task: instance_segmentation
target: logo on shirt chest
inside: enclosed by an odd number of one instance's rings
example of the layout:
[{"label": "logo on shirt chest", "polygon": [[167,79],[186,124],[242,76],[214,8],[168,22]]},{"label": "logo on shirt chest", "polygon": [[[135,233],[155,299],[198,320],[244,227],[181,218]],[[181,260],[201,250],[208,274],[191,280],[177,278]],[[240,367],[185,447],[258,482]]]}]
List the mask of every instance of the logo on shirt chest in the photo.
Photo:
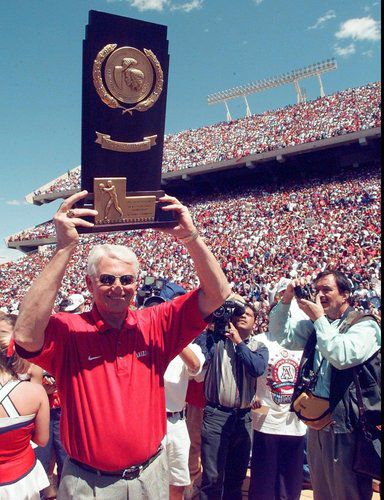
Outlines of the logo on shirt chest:
[{"label": "logo on shirt chest", "polygon": [[88,361],[90,361],[98,359],[102,357],[101,355],[94,356],[90,355],[88,357]]},{"label": "logo on shirt chest", "polygon": [[276,404],[286,404],[290,403],[299,367],[297,362],[292,359],[286,359],[282,358],[276,362],[271,358],[267,373],[267,384],[271,390],[271,397]]}]

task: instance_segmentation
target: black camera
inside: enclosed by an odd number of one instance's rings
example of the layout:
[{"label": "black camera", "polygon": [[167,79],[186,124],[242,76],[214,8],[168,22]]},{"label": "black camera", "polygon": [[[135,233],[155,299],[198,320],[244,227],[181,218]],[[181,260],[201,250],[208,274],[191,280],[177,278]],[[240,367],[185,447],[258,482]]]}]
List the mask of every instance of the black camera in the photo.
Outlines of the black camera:
[{"label": "black camera", "polygon": [[217,334],[224,335],[226,332],[230,321],[234,316],[238,317],[244,314],[245,310],[245,304],[239,300],[234,299],[225,301],[223,305],[213,312],[213,317],[212,321],[214,325],[214,329],[213,332]]},{"label": "black camera", "polygon": [[300,286],[295,286],[294,289],[295,296],[299,299],[312,300],[312,293],[311,289],[309,285],[306,285],[302,287]]},{"label": "black camera", "polygon": [[309,370],[309,372],[305,374],[300,374],[297,386],[297,390],[300,392],[312,392],[315,388],[318,378],[318,374],[314,372],[312,371],[314,370]]},{"label": "black camera", "polygon": [[160,296],[161,292],[165,286],[166,280],[160,278],[156,278],[152,276],[146,276],[144,279],[144,283],[142,287],[137,291],[136,301],[138,306],[149,307],[165,302],[164,298]]}]

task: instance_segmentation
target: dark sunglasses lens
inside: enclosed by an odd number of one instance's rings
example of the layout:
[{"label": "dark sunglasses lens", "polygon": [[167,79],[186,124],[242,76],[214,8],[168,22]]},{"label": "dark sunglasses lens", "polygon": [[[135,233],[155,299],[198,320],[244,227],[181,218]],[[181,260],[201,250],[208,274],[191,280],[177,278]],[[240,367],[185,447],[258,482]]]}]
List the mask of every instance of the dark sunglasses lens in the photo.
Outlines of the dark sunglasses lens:
[{"label": "dark sunglasses lens", "polygon": [[120,277],[120,281],[123,286],[126,286],[132,284],[134,281],[134,277],[130,275],[124,275]]},{"label": "dark sunglasses lens", "polygon": [[101,284],[111,286],[115,281],[115,276],[108,274],[101,274],[99,280]]}]

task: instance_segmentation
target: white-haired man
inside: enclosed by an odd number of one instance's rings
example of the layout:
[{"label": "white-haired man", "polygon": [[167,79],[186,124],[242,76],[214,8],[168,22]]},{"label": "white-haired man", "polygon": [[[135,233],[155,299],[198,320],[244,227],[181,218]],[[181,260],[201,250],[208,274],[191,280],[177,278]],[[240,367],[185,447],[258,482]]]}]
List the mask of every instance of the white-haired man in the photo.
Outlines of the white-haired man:
[{"label": "white-haired man", "polygon": [[155,307],[138,310],[129,309],[137,287],[138,263],[134,253],[124,248],[107,245],[95,247],[90,253],[86,281],[95,303],[91,311],[78,315],[63,313],[49,316],[67,266],[79,240],[77,226],[91,226],[81,217],[97,215],[95,210],[72,207],[88,193],[82,191],[65,200],[54,217],[57,237],[57,251],[30,289],[23,302],[14,335],[19,354],[38,364],[55,376],[63,407],[61,427],[63,444],[70,457],[64,468],[58,498],[160,499],[168,497],[168,475],[166,469],[166,459],[160,445],[166,429],[163,375],[168,364],[206,325],[205,319],[221,305],[230,293],[230,288],[218,263],[198,234],[187,208],[175,198],[166,195],[160,200],[167,203],[163,210],[174,210],[178,216],[178,226],[160,230],[169,233],[185,244],[195,264],[200,283],[199,289]]}]

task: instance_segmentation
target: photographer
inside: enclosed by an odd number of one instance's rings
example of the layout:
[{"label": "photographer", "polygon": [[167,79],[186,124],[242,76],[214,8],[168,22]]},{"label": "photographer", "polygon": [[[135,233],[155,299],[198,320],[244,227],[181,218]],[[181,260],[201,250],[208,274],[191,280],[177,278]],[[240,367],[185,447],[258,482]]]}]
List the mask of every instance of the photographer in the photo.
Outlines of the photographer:
[{"label": "photographer", "polygon": [[136,298],[136,303],[137,307],[149,307],[160,304],[166,301],[171,300],[176,297],[184,295],[186,292],[182,287],[173,282],[170,282],[168,279],[160,277],[156,278],[153,276],[148,275],[144,277],[143,284],[137,291]]},{"label": "photographer", "polygon": [[[380,327],[372,316],[356,312],[349,304],[351,290],[349,281],[343,273],[334,270],[321,272],[314,281],[316,292],[315,301],[302,298],[304,279],[297,279],[289,284],[280,303],[271,311],[269,329],[271,336],[283,346],[290,349],[304,349],[293,397],[292,410],[309,426],[308,441],[308,454],[314,497],[320,500],[332,498],[336,500],[361,500],[370,499],[372,495],[372,482],[370,478],[354,473],[354,456],[357,437],[359,413],[356,403],[355,372],[358,377],[364,403],[369,388],[369,399],[370,415],[374,424],[380,423],[380,397],[377,368],[379,364],[378,354],[380,347]],[[295,295],[300,308],[310,319],[297,319],[289,314],[291,301]]]},{"label": "photographer", "polygon": [[202,431],[202,460],[203,472],[200,499],[227,499],[236,500],[242,497],[241,490],[249,459],[251,443],[251,402],[256,390],[256,378],[264,373],[268,359],[268,350],[252,336],[256,315],[253,305],[245,304],[241,297],[232,296],[213,315],[213,330],[206,330],[196,341],[201,347],[206,357],[207,370],[204,383],[205,395],[207,402],[204,412]]}]

